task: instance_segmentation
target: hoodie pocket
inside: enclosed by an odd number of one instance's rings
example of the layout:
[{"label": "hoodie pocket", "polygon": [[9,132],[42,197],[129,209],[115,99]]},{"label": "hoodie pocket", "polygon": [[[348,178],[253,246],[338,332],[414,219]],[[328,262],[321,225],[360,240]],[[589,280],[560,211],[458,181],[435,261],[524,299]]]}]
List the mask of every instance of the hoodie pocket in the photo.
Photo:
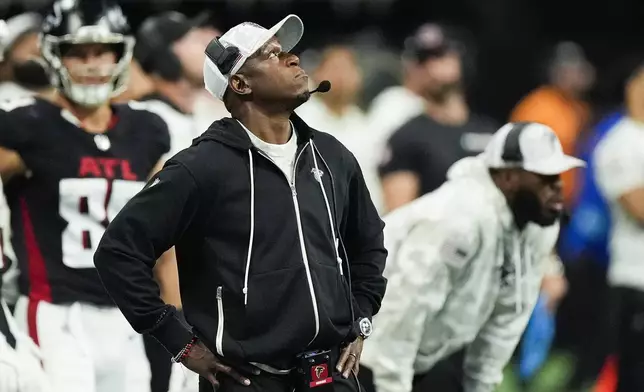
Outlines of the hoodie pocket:
[{"label": "hoodie pocket", "polygon": [[216,294],[217,302],[218,320],[216,334],[216,350],[218,355],[223,357],[223,341],[225,320],[224,317],[224,308],[223,291],[223,287],[219,286],[217,289],[217,296]]},{"label": "hoodie pocket", "polygon": [[312,269],[313,281],[318,293],[318,302],[320,309],[320,318],[327,319],[335,328],[351,324],[351,311],[349,299],[349,292],[343,276],[339,272],[337,265],[331,265],[312,263]]},{"label": "hoodie pocket", "polygon": [[310,329],[311,338],[315,332],[315,319],[313,315],[313,307],[304,266],[293,268],[288,268],[249,276],[248,302],[246,308],[246,332],[249,337],[259,336],[274,331],[287,331],[302,328]]}]

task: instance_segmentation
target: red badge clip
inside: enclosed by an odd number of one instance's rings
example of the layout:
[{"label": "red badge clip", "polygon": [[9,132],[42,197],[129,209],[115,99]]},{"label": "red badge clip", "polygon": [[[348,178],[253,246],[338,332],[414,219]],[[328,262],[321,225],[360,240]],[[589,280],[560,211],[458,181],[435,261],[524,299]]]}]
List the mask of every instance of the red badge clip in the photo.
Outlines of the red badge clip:
[{"label": "red badge clip", "polygon": [[328,365],[325,363],[322,364],[312,365],[310,371],[311,369],[311,378],[310,387],[312,388],[331,383],[334,380],[329,376]]}]

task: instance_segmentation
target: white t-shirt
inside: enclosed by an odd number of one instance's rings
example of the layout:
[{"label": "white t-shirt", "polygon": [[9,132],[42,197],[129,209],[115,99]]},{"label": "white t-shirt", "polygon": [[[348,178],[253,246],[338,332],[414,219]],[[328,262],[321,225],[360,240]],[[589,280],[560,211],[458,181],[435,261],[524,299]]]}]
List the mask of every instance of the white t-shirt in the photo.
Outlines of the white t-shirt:
[{"label": "white t-shirt", "polygon": [[360,166],[373,202],[379,212],[383,211],[382,189],[378,173],[378,164],[380,160],[380,155],[374,145],[374,140],[368,127],[365,114],[356,106],[349,107],[340,117],[331,112],[319,98],[313,97],[295,111],[302,117],[307,124],[317,130],[331,134],[343,144],[347,149],[353,153]]},{"label": "white t-shirt", "polygon": [[254,146],[261,150],[272,159],[275,164],[284,172],[289,183],[293,183],[293,167],[297,150],[297,135],[291,123],[292,132],[289,141],[284,144],[271,144],[264,141],[259,138],[246,128],[242,123],[238,121],[241,126],[245,129],[250,139]]},{"label": "white t-shirt", "polygon": [[623,195],[634,189],[644,187],[644,125],[625,118],[614,127],[597,146],[594,153],[596,176],[597,184],[610,206],[612,222],[609,247],[611,254],[608,276],[609,283],[614,286],[622,286],[644,290],[644,231],[644,227],[629,215],[627,211],[619,204],[618,199]]}]

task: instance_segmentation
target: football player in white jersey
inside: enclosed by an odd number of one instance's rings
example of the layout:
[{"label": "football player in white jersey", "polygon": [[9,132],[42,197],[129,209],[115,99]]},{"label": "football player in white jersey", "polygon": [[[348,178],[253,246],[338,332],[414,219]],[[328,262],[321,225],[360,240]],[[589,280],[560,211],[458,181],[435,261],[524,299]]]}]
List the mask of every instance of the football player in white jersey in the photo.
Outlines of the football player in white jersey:
[{"label": "football player in white jersey", "polygon": [[56,91],[50,96],[27,97],[0,105],[0,169],[8,205],[11,211],[12,243],[21,271],[19,282],[20,297],[15,308],[15,319],[39,347],[50,387],[55,392],[150,391],[150,370],[141,338],[130,326],[104,289],[93,263],[93,255],[107,225],[134,194],[140,191],[150,175],[156,172],[170,145],[167,124],[156,114],[131,105],[111,104],[110,100],[127,86],[127,73],[134,41],[121,9],[109,0],[58,0],[43,24],[40,47]]},{"label": "football player in white jersey", "polygon": [[[40,353],[38,348],[29,336],[19,330],[3,297],[0,296],[0,392],[45,392],[49,390],[40,361]],[[0,278],[0,286],[4,291],[14,279],[16,268],[15,255],[10,240],[10,215],[3,191],[2,183],[0,181]]]},{"label": "football player in white jersey", "polygon": [[[10,214],[3,191],[2,183],[0,182],[0,336],[0,391],[7,392],[27,391],[32,392],[44,392],[47,385],[40,362],[40,352],[31,338],[19,330],[6,303],[15,304],[17,297],[17,280],[18,272],[15,255],[10,240]],[[4,62],[11,34],[9,27],[4,20],[0,20],[0,63]],[[4,91],[1,86],[5,83],[0,83],[0,91]]]}]

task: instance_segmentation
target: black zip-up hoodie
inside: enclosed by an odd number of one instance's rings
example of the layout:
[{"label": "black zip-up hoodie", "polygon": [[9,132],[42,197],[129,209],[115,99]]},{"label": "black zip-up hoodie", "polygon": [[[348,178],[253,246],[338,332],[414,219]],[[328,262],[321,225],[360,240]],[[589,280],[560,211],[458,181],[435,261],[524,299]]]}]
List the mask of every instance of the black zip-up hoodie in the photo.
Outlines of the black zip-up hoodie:
[{"label": "black zip-up hoodie", "polygon": [[107,228],[95,255],[95,265],[107,290],[136,331],[153,335],[175,356],[189,341],[193,332],[181,322],[174,308],[161,302],[152,271],[158,256],[175,245],[184,314],[193,331],[215,353],[234,363],[256,362],[280,369],[291,368],[296,354],[309,349],[337,348],[351,333],[356,319],[376,315],[385,292],[386,282],[382,275],[387,253],[383,244],[383,224],[373,205],[358,164],[353,155],[332,136],[310,128],[295,114],[291,119],[298,137],[294,182],[290,183],[278,166],[252,144],[246,132],[236,120],[228,118],[216,122],[189,148],[179,153],[128,203]]}]

